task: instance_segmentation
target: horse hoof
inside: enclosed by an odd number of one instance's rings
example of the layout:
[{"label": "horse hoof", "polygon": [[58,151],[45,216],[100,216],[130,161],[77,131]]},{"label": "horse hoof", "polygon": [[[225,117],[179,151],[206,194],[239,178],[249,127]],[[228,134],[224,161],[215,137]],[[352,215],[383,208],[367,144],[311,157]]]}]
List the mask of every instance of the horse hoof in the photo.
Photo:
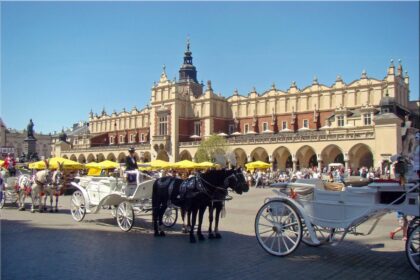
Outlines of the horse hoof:
[{"label": "horse hoof", "polygon": [[157,237],[159,237],[160,236],[158,232],[154,232],[154,236]]},{"label": "horse hoof", "polygon": [[31,213],[35,213],[35,210],[31,210]]},{"label": "horse hoof", "polygon": [[160,231],[159,235],[162,237],[166,236],[165,235],[165,232],[164,231]]},{"label": "horse hoof", "polygon": [[190,243],[196,243],[196,238],[194,236],[190,236]]},{"label": "horse hoof", "polygon": [[218,233],[216,233],[215,236],[216,239],[220,239],[223,237]]},{"label": "horse hoof", "polygon": [[198,240],[200,241],[204,241],[205,239],[205,237],[201,234],[198,235]]},{"label": "horse hoof", "polygon": [[211,239],[215,239],[215,237],[213,233],[209,233],[209,234],[208,238]]},{"label": "horse hoof", "polygon": [[58,209],[55,209],[55,213],[58,213]]},{"label": "horse hoof", "polygon": [[185,228],[182,228],[182,233],[185,233],[183,234],[187,233],[188,233],[188,232],[187,228],[183,227]]}]

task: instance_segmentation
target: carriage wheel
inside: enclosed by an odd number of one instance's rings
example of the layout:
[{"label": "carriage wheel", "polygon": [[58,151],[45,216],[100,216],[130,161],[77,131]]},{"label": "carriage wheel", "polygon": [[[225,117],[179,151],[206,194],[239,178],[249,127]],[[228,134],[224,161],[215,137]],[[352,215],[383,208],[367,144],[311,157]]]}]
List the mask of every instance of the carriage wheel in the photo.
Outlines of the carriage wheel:
[{"label": "carriage wheel", "polygon": [[416,217],[412,219],[408,225],[407,232],[407,236],[410,236],[411,231],[415,229],[416,227],[420,225],[420,217]]},{"label": "carriage wheel", "polygon": [[124,201],[119,204],[116,212],[116,216],[117,222],[121,230],[128,232],[133,227],[134,223],[134,211],[132,206],[131,203],[127,202],[128,201]]},{"label": "carriage wheel", "polygon": [[169,228],[172,227],[176,224],[178,216],[178,209],[177,209],[173,207],[168,207],[165,212],[163,216],[163,224],[164,226]]},{"label": "carriage wheel", "polygon": [[4,191],[1,191],[1,196],[0,205],[0,209],[2,209],[4,207],[5,203],[5,198],[6,200],[5,193]]},{"label": "carriage wheel", "polygon": [[412,267],[419,272],[420,272],[420,226],[416,226],[411,232],[406,242],[406,255]]},{"label": "carriage wheel", "polygon": [[317,238],[320,242],[321,243],[317,244],[313,243],[311,239],[305,223],[306,222],[302,222],[303,230],[302,238],[302,242],[308,246],[315,247],[321,246],[329,241],[331,229],[328,228],[315,225],[312,224],[314,230]]},{"label": "carriage wheel", "polygon": [[70,209],[73,219],[78,222],[82,221],[84,218],[86,213],[85,200],[83,195],[81,191],[78,190],[73,193],[70,203]]},{"label": "carriage wheel", "polygon": [[255,231],[257,239],[262,248],[269,253],[276,256],[285,256],[293,252],[299,245],[302,238],[302,227],[301,220],[298,213],[293,205],[287,201],[271,200],[263,205],[257,213],[255,221]]}]

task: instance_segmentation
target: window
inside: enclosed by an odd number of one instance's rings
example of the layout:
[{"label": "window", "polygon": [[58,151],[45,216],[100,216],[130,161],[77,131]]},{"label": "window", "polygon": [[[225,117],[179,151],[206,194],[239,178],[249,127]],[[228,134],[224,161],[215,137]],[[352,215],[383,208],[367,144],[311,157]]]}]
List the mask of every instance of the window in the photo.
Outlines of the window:
[{"label": "window", "polygon": [[131,143],[135,142],[136,138],[135,140],[136,134],[131,134],[130,137],[130,141]]},{"label": "window", "polygon": [[304,119],[303,122],[303,127],[305,128],[309,128],[309,121],[306,119]]},{"label": "window", "polygon": [[144,142],[145,140],[144,139],[144,135],[142,132],[140,135],[140,142]]},{"label": "window", "polygon": [[232,134],[234,131],[234,125],[233,124],[229,124],[228,130],[229,134]]},{"label": "window", "polygon": [[119,143],[124,143],[124,136],[122,135],[120,135],[119,139]]},{"label": "window", "polygon": [[114,144],[114,138],[115,137],[111,136],[109,142],[110,140],[110,144]]},{"label": "window", "polygon": [[245,124],[244,127],[244,133],[248,133],[249,131],[249,124]]},{"label": "window", "polygon": [[194,121],[194,135],[202,136],[201,135],[201,123],[200,121],[196,121],[195,123]]},{"label": "window", "polygon": [[74,145],[77,145],[78,143],[78,139],[76,137],[74,140]]},{"label": "window", "polygon": [[263,124],[263,131],[267,131],[268,129],[268,124],[269,123],[265,122]]},{"label": "window", "polygon": [[287,129],[287,121],[282,121],[282,127],[283,131],[285,129]]},{"label": "window", "polygon": [[337,124],[339,127],[343,127],[344,125],[344,116],[341,115],[337,117]]},{"label": "window", "polygon": [[159,134],[160,136],[167,135],[167,115],[163,116],[160,116],[159,119]]},{"label": "window", "polygon": [[372,124],[371,115],[372,114],[365,114],[363,115],[364,121],[364,125],[370,125]]}]

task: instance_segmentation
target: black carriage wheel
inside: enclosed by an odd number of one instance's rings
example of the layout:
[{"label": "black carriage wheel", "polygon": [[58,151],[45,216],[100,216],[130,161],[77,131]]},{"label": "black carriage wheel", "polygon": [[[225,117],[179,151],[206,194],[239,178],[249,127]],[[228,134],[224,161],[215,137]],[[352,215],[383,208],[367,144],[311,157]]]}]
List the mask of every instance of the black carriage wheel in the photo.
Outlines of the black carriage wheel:
[{"label": "black carriage wheel", "polygon": [[412,229],[412,230],[408,236],[405,246],[406,255],[411,266],[418,272],[420,272],[420,227],[418,224],[416,227]]},{"label": "black carriage wheel", "polygon": [[165,212],[163,216],[163,225],[168,228],[172,227],[176,224],[178,217],[178,209],[173,207],[168,207]]}]

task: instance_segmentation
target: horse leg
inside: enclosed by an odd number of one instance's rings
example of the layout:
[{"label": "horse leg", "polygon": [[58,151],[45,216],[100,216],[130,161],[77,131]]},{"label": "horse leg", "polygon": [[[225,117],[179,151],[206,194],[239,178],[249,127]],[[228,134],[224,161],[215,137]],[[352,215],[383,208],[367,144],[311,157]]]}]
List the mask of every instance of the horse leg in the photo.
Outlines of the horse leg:
[{"label": "horse leg", "polygon": [[158,228],[159,232],[159,236],[165,236],[165,233],[162,229],[161,231],[161,227],[163,224],[163,216],[167,208],[167,203],[165,202],[163,203],[162,204],[160,208],[159,215],[159,223]]},{"label": "horse leg", "polygon": [[181,211],[182,225],[182,233],[188,233],[187,226],[185,224],[185,217],[187,213],[187,209],[186,211],[185,207],[181,207]]},{"label": "horse leg", "polygon": [[159,236],[158,220],[159,214],[159,208],[160,208],[159,206],[155,206],[152,210],[152,214],[154,230],[154,236]]},{"label": "horse leg", "polygon": [[220,215],[223,205],[222,203],[218,204],[217,203],[216,210],[215,223],[215,227],[214,231],[215,233],[215,237],[216,239],[220,239],[222,237],[219,232],[218,227],[219,225]]},{"label": "horse leg", "polygon": [[34,213],[35,211],[35,202],[36,194],[34,188],[31,193],[31,213]]},{"label": "horse leg", "polygon": [[207,205],[200,207],[199,212],[199,219],[198,223],[197,234],[199,241],[201,241],[205,240],[205,238],[202,233],[201,230],[203,219],[204,214],[205,210],[207,207]]},{"label": "horse leg", "polygon": [[25,200],[26,196],[25,191],[26,190],[22,189],[20,190],[19,191],[19,211],[24,211],[25,209]]},{"label": "horse leg", "polygon": [[209,207],[209,234],[208,238],[210,239],[214,239],[215,237],[212,231],[212,227],[214,216],[214,208],[212,204],[210,204]]},{"label": "horse leg", "polygon": [[50,202],[50,208],[49,212],[52,213],[53,211],[53,197],[54,195],[52,191],[49,192]]},{"label": "horse leg", "polygon": [[58,210],[58,205],[59,195],[56,195],[55,207],[55,211],[57,214]]},{"label": "horse leg", "polygon": [[194,207],[192,210],[191,224],[190,233],[190,243],[196,243],[196,239],[194,235],[194,229],[196,221],[197,216],[198,208]]}]

